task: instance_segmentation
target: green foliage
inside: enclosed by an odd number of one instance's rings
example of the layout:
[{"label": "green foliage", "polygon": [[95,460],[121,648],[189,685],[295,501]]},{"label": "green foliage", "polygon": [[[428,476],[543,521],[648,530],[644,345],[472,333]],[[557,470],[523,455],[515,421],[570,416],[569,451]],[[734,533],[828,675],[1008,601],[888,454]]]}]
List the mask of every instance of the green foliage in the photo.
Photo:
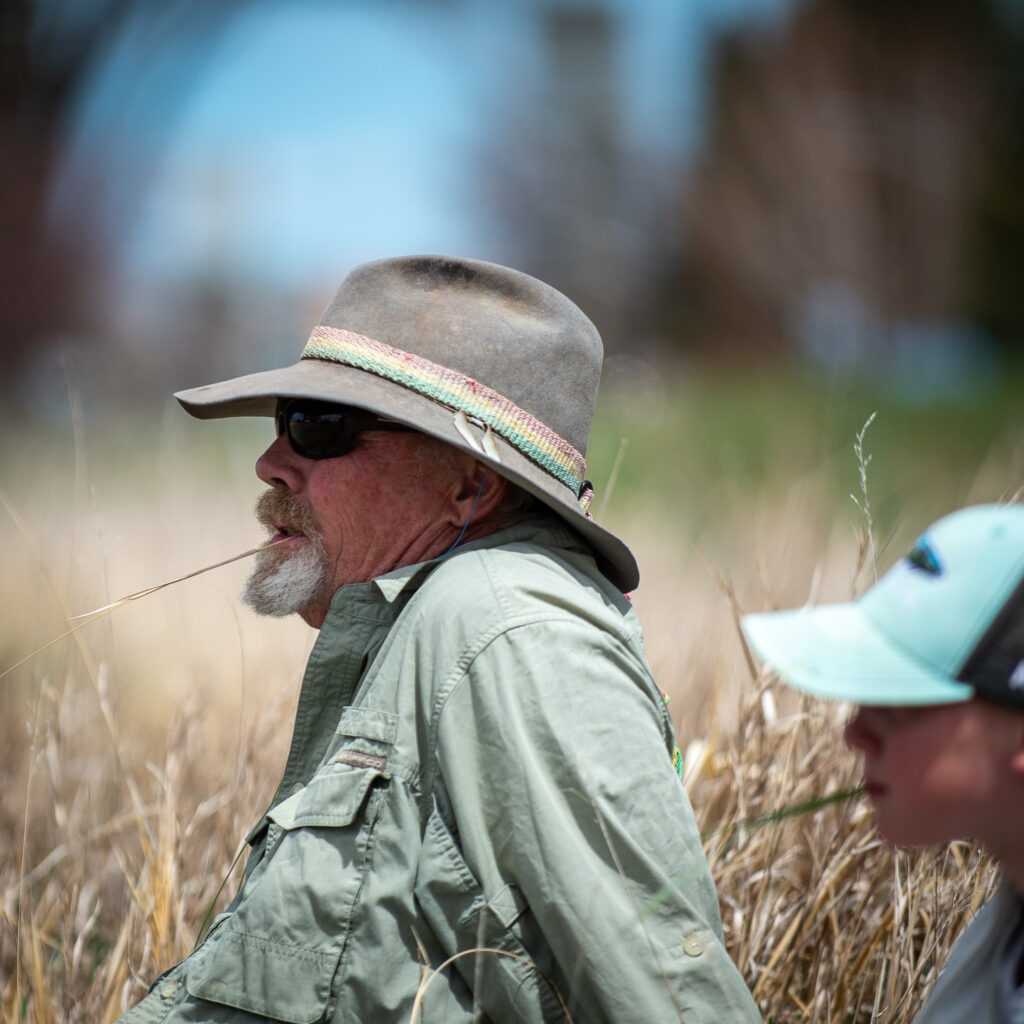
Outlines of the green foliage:
[{"label": "green foliage", "polygon": [[[1024,421],[1018,372],[1008,372],[986,392],[968,400],[927,404],[907,402],[886,389],[852,381],[830,381],[807,374],[777,370],[740,375],[667,375],[642,387],[607,389],[596,417],[588,462],[600,510],[613,464],[624,441],[625,445],[606,511],[614,519],[637,512],[677,521],[682,529],[694,532],[713,525],[726,505],[745,504],[752,512],[760,496],[776,495],[810,480],[826,494],[830,514],[855,518],[859,513],[848,495],[859,487],[854,440],[872,411],[878,414],[864,445],[871,456],[869,480],[874,518],[883,537],[903,521],[920,524],[961,504],[1012,496],[1024,479],[1024,463],[1019,447]],[[1000,465],[994,480],[978,480],[987,465]]]}]

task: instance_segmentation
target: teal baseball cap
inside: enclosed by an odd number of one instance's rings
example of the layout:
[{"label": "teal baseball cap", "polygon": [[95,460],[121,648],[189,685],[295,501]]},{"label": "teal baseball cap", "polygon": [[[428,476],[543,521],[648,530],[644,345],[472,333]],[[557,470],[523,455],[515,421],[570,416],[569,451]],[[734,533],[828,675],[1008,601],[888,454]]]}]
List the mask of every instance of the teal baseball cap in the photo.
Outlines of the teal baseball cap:
[{"label": "teal baseball cap", "polygon": [[855,602],[744,616],[741,627],[754,652],[789,685],[814,695],[869,705],[923,705],[958,702],[977,697],[1024,710],[1024,504],[971,506],[946,516],[929,527],[905,556]]}]

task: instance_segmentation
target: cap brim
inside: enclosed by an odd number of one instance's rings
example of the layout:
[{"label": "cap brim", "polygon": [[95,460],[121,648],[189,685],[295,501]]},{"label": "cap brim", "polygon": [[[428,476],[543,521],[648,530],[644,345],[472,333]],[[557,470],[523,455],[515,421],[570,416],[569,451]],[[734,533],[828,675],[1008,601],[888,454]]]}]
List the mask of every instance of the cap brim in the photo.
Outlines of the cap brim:
[{"label": "cap brim", "polygon": [[562,484],[497,435],[493,436],[497,458],[470,446],[456,427],[452,410],[401,385],[357,368],[308,358],[285,368],[256,373],[176,393],[175,397],[189,414],[201,419],[247,416],[274,416],[278,398],[301,397],[354,405],[405,423],[471,454],[545,503],[577,530],[593,548],[603,573],[625,593],[637,588],[640,573],[633,555],[621,540],[585,515],[571,489]]},{"label": "cap brim", "polygon": [[754,652],[788,684],[812,695],[870,705],[925,705],[960,702],[970,699],[975,694],[971,687],[951,679],[905,653],[869,621],[855,602],[800,610],[746,615],[741,621],[742,629]]}]

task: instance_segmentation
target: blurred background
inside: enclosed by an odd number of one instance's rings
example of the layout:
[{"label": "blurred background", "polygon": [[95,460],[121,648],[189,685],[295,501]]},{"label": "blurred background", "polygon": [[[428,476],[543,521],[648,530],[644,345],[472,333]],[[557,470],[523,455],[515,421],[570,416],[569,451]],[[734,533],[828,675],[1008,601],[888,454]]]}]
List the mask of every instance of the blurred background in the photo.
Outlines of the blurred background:
[{"label": "blurred background", "polygon": [[64,367],[71,366],[86,402],[147,403],[175,388],[292,360],[340,277],[362,260],[414,251],[462,254],[511,263],[565,290],[592,316],[606,340],[612,376],[683,361],[743,369],[801,362],[835,374],[872,376],[911,401],[979,394],[1017,353],[1024,328],[1024,292],[1015,281],[1024,250],[1024,10],[1012,0],[367,0],[165,0],[9,0],[3,5],[0,76],[0,338],[7,406],[67,405]]},{"label": "blurred background", "polygon": [[[757,691],[735,627],[738,611],[849,598],[894,560],[928,522],[962,504],[1014,498],[1024,482],[1024,1],[1018,0],[50,0],[4,0],[0,12],[0,612],[0,941],[0,1016],[45,1022],[112,1019],[167,964],[190,949],[205,907],[279,774],[310,631],[299,622],[258,620],[237,599],[247,559],[129,604],[8,670],[67,630],[73,616],[254,547],[264,539],[249,510],[260,488],[251,465],[272,434],[268,421],[193,422],[170,398],[172,391],[294,361],[335,287],[356,263],[409,252],[465,255],[511,264],[561,288],[594,319],[606,342],[605,378],[587,460],[597,516],[631,543],[642,568],[636,602],[655,674],[668,692],[703,823],[773,809],[803,778],[810,796],[855,778],[854,762],[836,745],[794,761],[784,695]],[[716,860],[732,952],[752,979],[779,948],[769,934],[742,953],[754,869],[727,873]],[[795,1006],[834,1004],[826,975],[817,990],[794,1001],[766,975],[764,1011],[780,1022],[809,1020]],[[804,908],[813,881],[796,871],[791,907]],[[856,937],[868,918],[858,903],[843,933]],[[765,919],[778,920],[789,896],[770,895]],[[819,948],[812,934],[793,963]]]}]

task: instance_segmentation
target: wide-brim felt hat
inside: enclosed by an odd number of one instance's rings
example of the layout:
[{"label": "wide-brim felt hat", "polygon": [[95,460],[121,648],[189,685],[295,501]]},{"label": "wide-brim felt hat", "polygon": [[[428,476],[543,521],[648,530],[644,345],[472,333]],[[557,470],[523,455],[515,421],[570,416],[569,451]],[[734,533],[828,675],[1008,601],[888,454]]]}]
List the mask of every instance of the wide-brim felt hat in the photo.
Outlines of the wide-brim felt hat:
[{"label": "wide-brim felt hat", "polygon": [[588,516],[593,489],[585,477],[585,456],[604,354],[598,331],[576,305],[555,289],[524,273],[488,262],[429,255],[380,260],[358,266],[344,280],[311,335],[297,364],[176,393],[176,398],[189,413],[201,419],[240,416],[274,416],[279,398],[308,398],[353,405],[403,423],[465,451],[539,499],[586,538],[606,576],[623,591],[635,590],[640,575],[628,546]]}]

